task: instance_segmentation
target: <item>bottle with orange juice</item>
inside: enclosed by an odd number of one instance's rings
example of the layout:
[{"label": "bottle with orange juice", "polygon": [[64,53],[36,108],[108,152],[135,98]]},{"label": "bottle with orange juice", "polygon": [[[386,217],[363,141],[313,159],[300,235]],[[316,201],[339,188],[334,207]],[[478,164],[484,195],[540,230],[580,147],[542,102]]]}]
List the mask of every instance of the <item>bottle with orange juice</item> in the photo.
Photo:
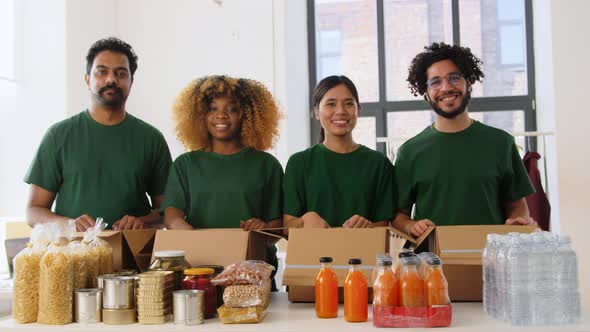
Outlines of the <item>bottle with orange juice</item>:
[{"label": "bottle with orange juice", "polygon": [[349,264],[350,266],[349,273],[344,283],[344,315],[347,322],[365,322],[368,318],[368,286],[364,275],[360,269],[361,259],[355,258],[349,260]]},{"label": "bottle with orange juice", "polygon": [[426,261],[428,271],[424,283],[426,306],[448,305],[450,302],[448,292],[448,283],[443,272],[440,258],[436,257],[432,257]]},{"label": "bottle with orange juice", "polygon": [[392,263],[391,259],[383,259],[378,262],[379,266],[378,265],[377,275],[374,283],[373,290],[374,291],[373,306],[392,307],[399,306],[399,300],[398,291],[399,287],[397,278],[392,269]]},{"label": "bottle with orange juice", "polygon": [[419,273],[418,268],[420,261],[417,256],[402,257],[401,264],[401,271],[399,276],[400,290],[400,306],[408,308],[423,307],[425,306],[424,295],[424,282]]},{"label": "bottle with orange juice", "polygon": [[316,314],[318,318],[333,318],[337,317],[338,311],[338,279],[332,267],[332,257],[321,257],[320,260],[321,267],[315,281],[315,302]]}]

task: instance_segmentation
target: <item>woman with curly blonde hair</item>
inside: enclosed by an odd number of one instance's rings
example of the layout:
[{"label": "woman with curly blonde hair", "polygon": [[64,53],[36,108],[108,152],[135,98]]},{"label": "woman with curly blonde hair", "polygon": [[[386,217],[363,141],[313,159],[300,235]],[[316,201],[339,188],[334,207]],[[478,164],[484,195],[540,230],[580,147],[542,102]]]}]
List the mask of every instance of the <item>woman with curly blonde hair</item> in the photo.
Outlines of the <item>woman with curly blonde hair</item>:
[{"label": "woman with curly blonde hair", "polygon": [[283,170],[278,161],[270,154],[263,151],[271,148],[278,135],[278,122],[280,115],[275,101],[270,92],[260,83],[254,80],[215,75],[203,77],[192,82],[182,90],[175,102],[172,110],[175,120],[177,137],[189,151],[178,157],[174,162],[168,180],[162,205],[165,226],[170,229],[221,228],[241,228],[248,230],[282,227],[282,192]]}]

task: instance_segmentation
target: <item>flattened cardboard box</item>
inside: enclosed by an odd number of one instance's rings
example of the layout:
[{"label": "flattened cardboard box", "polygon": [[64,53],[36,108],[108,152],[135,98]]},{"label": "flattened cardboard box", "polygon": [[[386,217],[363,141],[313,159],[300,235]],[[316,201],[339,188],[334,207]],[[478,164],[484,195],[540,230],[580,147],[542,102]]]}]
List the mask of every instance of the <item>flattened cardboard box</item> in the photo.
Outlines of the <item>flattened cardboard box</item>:
[{"label": "flattened cardboard box", "polygon": [[270,236],[263,232],[251,231],[247,232],[240,229],[201,229],[197,230],[158,230],[156,234],[153,252],[164,250],[185,250],[185,258],[191,266],[204,265],[218,265],[227,266],[233,263],[244,260],[265,260],[267,255],[266,247],[269,242],[274,240],[274,237]]},{"label": "flattened cardboard box", "polygon": [[528,233],[535,231],[537,227],[533,226],[499,225],[479,225],[475,226],[437,226],[428,238],[429,242],[429,250],[437,254],[442,260],[444,273],[447,279],[449,287],[449,294],[451,301],[455,302],[468,301],[482,301],[482,265],[481,256],[486,244],[487,234],[507,234],[511,232]]},{"label": "flattened cardboard box", "polygon": [[372,287],[372,272],[376,262],[376,254],[388,252],[388,228],[357,229],[336,228],[326,229],[316,229],[290,228],[287,248],[286,263],[283,279],[283,285],[288,285],[289,295],[289,300],[293,302],[314,302],[315,298],[314,288],[316,276],[320,267],[319,258],[323,256],[329,256],[333,258],[333,267],[338,277],[339,287],[339,300],[342,301],[342,287],[349,270],[348,258],[360,258],[362,262],[361,268],[370,287]]}]

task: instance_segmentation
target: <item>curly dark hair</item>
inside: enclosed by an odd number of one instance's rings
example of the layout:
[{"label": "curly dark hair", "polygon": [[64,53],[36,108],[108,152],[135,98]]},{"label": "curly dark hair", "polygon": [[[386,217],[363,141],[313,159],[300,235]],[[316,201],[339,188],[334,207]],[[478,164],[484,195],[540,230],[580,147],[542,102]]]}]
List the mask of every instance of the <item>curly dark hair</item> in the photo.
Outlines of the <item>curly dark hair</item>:
[{"label": "curly dark hair", "polygon": [[133,49],[129,44],[115,37],[110,37],[108,38],[100,39],[92,45],[88,51],[86,58],[87,63],[86,66],[86,73],[89,74],[92,68],[93,62],[98,53],[106,50],[123,54],[128,58],[132,79],[138,66],[137,63],[138,58]]},{"label": "curly dark hair", "polygon": [[414,96],[423,95],[427,92],[427,77],[426,72],[431,65],[442,60],[451,60],[458,68],[465,78],[468,83],[472,84],[483,79],[484,75],[481,69],[482,61],[473,54],[469,48],[456,45],[452,46],[442,42],[440,43],[433,43],[429,46],[425,46],[423,52],[415,56],[409,68],[409,72],[407,80],[411,91]]},{"label": "curly dark hair", "polygon": [[214,98],[229,97],[237,103],[241,113],[241,130],[240,137],[243,145],[262,151],[270,149],[278,137],[278,122],[281,116],[276,102],[272,95],[263,84],[254,80],[241,78],[234,78],[222,75],[214,75],[200,78],[192,82],[182,90],[175,101],[172,111],[176,125],[176,132],[178,140],[190,151],[211,148],[211,139],[205,123],[206,114]]}]

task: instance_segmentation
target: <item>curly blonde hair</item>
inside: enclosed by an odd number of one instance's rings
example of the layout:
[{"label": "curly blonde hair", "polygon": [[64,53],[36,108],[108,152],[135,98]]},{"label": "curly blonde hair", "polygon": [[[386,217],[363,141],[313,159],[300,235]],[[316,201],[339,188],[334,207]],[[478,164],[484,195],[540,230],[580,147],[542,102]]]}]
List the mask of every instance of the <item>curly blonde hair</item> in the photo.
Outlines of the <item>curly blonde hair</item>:
[{"label": "curly blonde hair", "polygon": [[265,86],[259,82],[250,79],[234,78],[222,75],[214,75],[200,78],[193,81],[183,89],[174,102],[172,112],[176,124],[175,128],[177,137],[187,150],[191,151],[211,148],[211,139],[206,126],[205,118],[210,104],[215,98],[230,97],[238,104],[241,116],[241,129],[240,138],[243,145],[262,151],[270,149],[278,137],[278,121],[281,116],[274,98]]}]

